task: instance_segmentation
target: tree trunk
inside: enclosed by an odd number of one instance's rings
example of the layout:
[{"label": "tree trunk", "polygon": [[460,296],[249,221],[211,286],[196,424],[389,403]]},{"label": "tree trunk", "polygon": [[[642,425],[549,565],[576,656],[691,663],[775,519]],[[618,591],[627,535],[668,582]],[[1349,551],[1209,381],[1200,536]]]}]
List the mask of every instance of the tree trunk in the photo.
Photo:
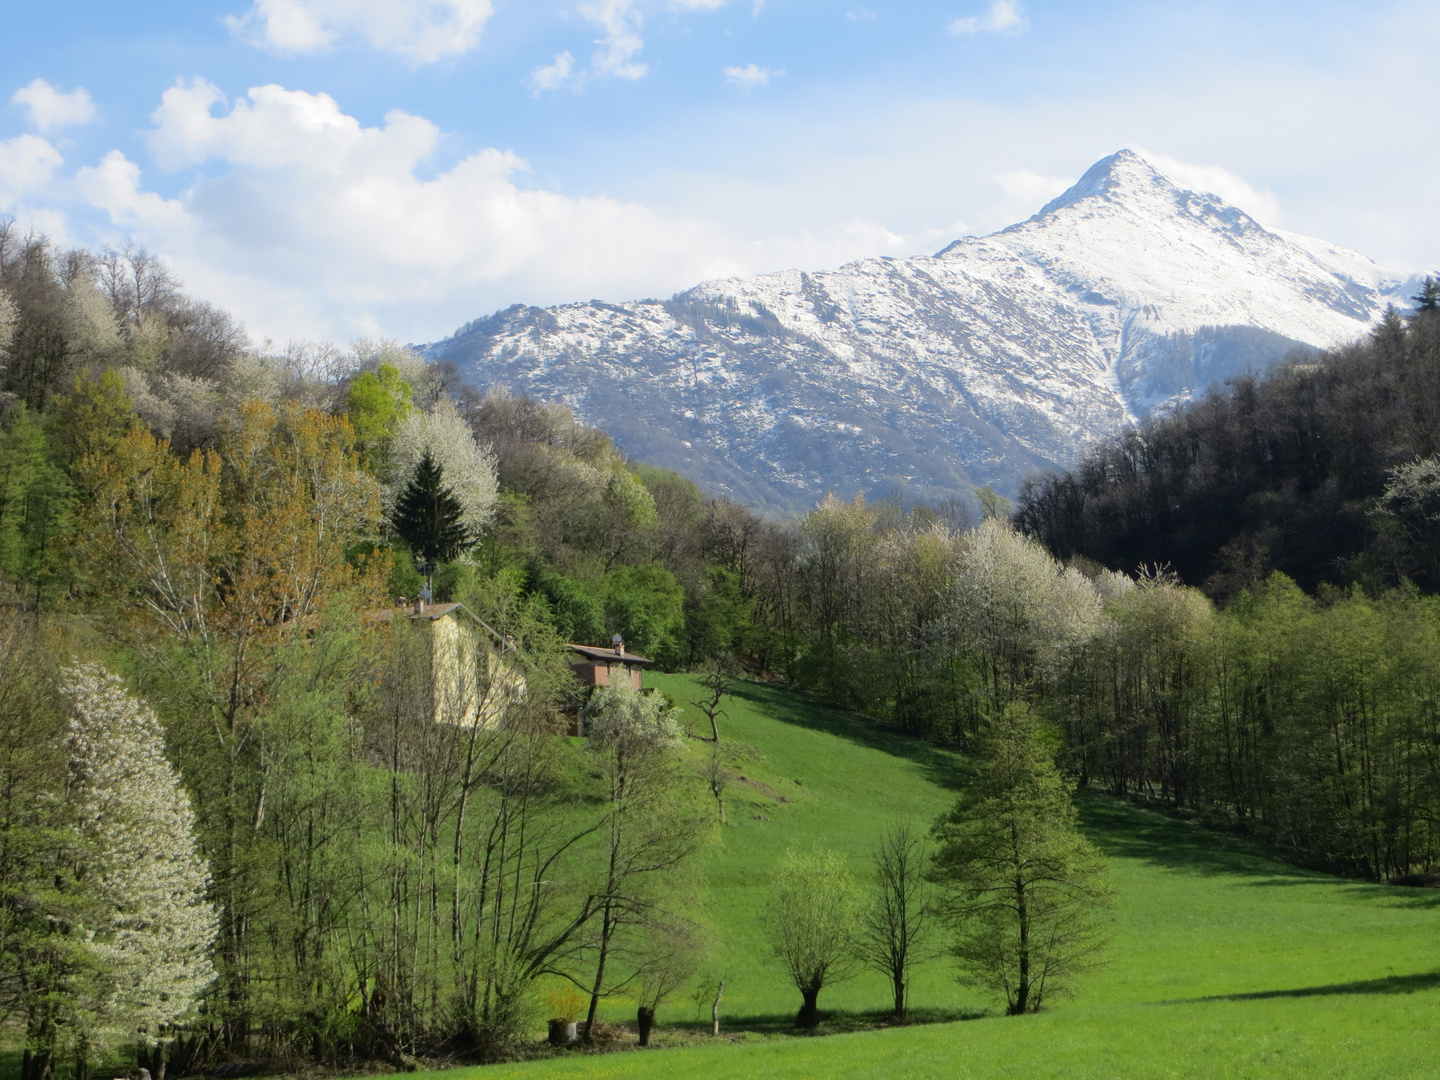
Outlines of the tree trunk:
[{"label": "tree trunk", "polygon": [[819,1018],[817,1001],[821,986],[802,988],[802,1005],[796,1016],[796,1027],[807,1028],[813,1029],[819,1025]]},{"label": "tree trunk", "polygon": [[653,1007],[639,1006],[637,1014],[638,1044],[643,1047],[648,1046],[656,1012]]},{"label": "tree trunk", "polygon": [[23,1051],[21,1070],[21,1080],[48,1080],[51,1070],[51,1055],[49,1051],[36,1051],[28,1048]]},{"label": "tree trunk", "polygon": [[608,955],[608,950],[612,929],[610,914],[610,906],[607,902],[602,920],[602,927],[595,980],[593,986],[585,1026],[583,1040],[586,1044],[594,1044],[594,1027],[597,1015],[598,1005],[603,989],[603,982]]},{"label": "tree trunk", "polygon": [[1015,884],[1019,937],[1019,969],[1015,997],[1009,1011],[1011,1015],[1023,1015],[1028,1009],[1030,993],[1030,959],[1028,910],[1025,886],[1023,880],[1017,877]]},{"label": "tree trunk", "polygon": [[906,1012],[906,987],[903,971],[898,971],[893,974],[894,1016],[895,1020],[903,1020]]},{"label": "tree trunk", "polygon": [[712,1003],[712,1036],[718,1037],[720,1033],[720,1027],[719,1012],[725,986],[724,980],[720,980],[717,987],[717,991]]}]

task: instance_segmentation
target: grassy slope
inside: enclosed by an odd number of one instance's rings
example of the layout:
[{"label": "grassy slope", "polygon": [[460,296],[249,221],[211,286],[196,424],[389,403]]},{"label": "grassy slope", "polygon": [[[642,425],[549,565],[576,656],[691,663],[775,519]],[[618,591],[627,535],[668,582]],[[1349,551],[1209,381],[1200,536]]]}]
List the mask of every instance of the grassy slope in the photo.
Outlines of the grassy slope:
[{"label": "grassy slope", "polygon": [[[872,844],[888,822],[906,820],[924,827],[954,800],[944,786],[956,769],[953,755],[917,741],[883,733],[861,722],[810,706],[791,693],[772,686],[745,683],[725,706],[728,715],[721,720],[722,750],[737,742],[758,749],[764,757],[730,757],[730,770],[765,787],[734,779],[727,789],[727,818],[721,848],[710,857],[710,920],[719,930],[720,956],[713,968],[727,981],[723,1016],[750,1021],[790,1021],[799,1005],[798,993],[771,963],[757,918],[772,867],[789,845],[820,843],[848,855],[857,876],[867,872]],[[886,984],[881,976],[866,972],[821,992],[821,1010],[869,1011],[886,1007]],[[984,1008],[983,998],[961,992],[942,965],[935,965],[917,979],[916,1005]],[[688,677],[657,675],[647,680],[684,704],[702,696]],[[693,1005],[684,1001],[661,1011],[681,1020],[693,1016]],[[708,722],[694,708],[686,707],[684,719],[708,733]]]},{"label": "grassy slope", "polygon": [[[1155,1077],[1440,1076],[1440,894],[1336,880],[1276,863],[1245,843],[1092,795],[1080,800],[1085,830],[1108,855],[1119,898],[1110,966],[1082,983],[1076,998],[1039,1017],[987,1019],[816,1039],[754,1039],[743,1044],[563,1059],[470,1071],[478,1077],[882,1077]],[[848,853],[862,873],[870,844],[884,822],[902,817],[926,823],[948,803],[953,759],[943,752],[808,706],[775,687],[747,686],[730,708],[725,733],[762,749],[764,758],[737,763],[739,770],[792,801],[781,804],[751,784],[733,783],[724,846],[712,859],[712,918],[722,929],[727,1019],[787,1017],[797,1004],[795,992],[766,963],[756,920],[768,867],[791,841],[819,841]],[[955,984],[941,960],[917,977],[913,1003],[923,1010],[976,1013],[994,1004]],[[867,1011],[885,1008],[884,984],[871,975],[824,991],[821,1008]],[[699,696],[684,676],[659,676],[653,681],[683,702]],[[687,1002],[662,1009],[661,1021],[687,1019],[692,1006]]]}]

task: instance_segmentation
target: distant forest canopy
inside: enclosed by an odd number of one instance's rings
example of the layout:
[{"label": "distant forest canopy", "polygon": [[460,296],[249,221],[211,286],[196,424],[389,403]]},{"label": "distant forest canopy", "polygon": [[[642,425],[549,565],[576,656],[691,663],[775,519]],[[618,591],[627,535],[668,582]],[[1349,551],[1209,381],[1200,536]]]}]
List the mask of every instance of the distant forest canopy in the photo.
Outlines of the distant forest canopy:
[{"label": "distant forest canopy", "polygon": [[1440,589],[1440,346],[1440,288],[1429,278],[1413,315],[1406,319],[1392,309],[1368,339],[1338,350],[1293,359],[1261,377],[1246,377],[1101,444],[1067,473],[1030,479],[1022,489],[1014,521],[1062,559],[1083,558],[1130,572],[1143,565],[1167,565],[1184,580],[1225,602],[1278,569],[1310,591],[1322,583],[1359,584],[1371,591],[1407,579],[1431,592]]}]

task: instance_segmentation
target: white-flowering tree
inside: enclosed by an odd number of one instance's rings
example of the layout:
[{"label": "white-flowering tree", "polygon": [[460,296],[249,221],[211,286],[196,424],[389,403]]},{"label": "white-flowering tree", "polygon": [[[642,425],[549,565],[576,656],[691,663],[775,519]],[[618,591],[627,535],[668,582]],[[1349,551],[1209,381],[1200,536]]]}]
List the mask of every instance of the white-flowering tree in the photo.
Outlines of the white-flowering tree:
[{"label": "white-flowering tree", "polygon": [[1079,572],[1059,565],[1039,542],[1018,534],[1003,520],[989,519],[967,536],[951,593],[949,627],[959,646],[976,658],[997,705],[1003,706],[1014,692],[1036,676],[1054,672],[1075,647],[1090,639],[1102,627],[1103,601],[1095,586]]},{"label": "white-flowering tree", "polygon": [[444,484],[453,491],[465,510],[462,521],[474,534],[490,520],[498,493],[495,459],[490,450],[477,444],[471,429],[450,398],[442,395],[428,412],[413,412],[401,422],[394,436],[390,452],[391,475],[387,487],[387,513],[403,491],[427,452],[442,468]]},{"label": "white-flowering tree", "polygon": [[0,372],[4,372],[9,355],[9,349],[13,340],[15,324],[18,316],[15,305],[4,291],[0,289]]},{"label": "white-flowering tree", "polygon": [[79,830],[93,856],[88,872],[98,883],[101,913],[89,928],[91,948],[107,972],[108,997],[97,1007],[98,1035],[163,1042],[165,1029],[183,1020],[215,976],[210,955],[217,928],[216,912],[205,896],[210,884],[209,865],[196,847],[194,812],[177,774],[165,758],[162,729],[152,709],[127,693],[121,680],[95,664],[82,664],[65,669],[65,687],[74,705],[69,733],[70,791]]}]

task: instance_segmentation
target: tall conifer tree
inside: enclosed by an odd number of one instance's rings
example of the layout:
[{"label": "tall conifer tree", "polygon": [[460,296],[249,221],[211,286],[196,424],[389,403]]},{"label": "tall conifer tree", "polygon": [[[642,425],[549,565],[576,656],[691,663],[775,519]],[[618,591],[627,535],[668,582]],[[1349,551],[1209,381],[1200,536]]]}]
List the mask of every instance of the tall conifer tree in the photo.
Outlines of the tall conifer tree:
[{"label": "tall conifer tree", "polygon": [[476,538],[463,523],[464,508],[452,490],[444,482],[443,468],[427,450],[417,465],[392,514],[391,523],[397,535],[409,546],[427,577],[427,586],[437,563],[452,561],[475,544]]}]

